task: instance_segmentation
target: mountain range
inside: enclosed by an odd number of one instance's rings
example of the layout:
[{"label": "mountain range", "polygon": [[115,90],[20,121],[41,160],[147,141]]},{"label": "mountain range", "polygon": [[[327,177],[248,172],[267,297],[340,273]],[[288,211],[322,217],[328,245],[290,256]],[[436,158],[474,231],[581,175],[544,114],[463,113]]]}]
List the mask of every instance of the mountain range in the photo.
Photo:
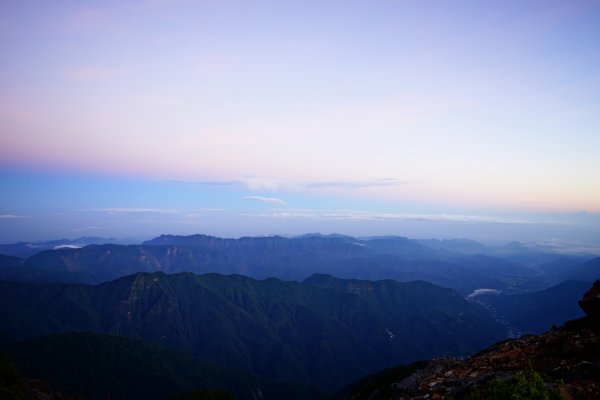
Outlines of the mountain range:
[{"label": "mountain range", "polygon": [[[490,288],[509,293],[523,293],[544,289],[569,279],[592,282],[600,273],[600,258],[592,261],[592,255],[566,256],[554,253],[541,253],[539,249],[514,244],[500,248],[491,248],[467,240],[427,241],[413,240],[401,237],[384,237],[361,239],[338,235],[334,236],[311,235],[294,238],[272,237],[247,237],[239,239],[225,239],[202,235],[182,236],[164,235],[137,245],[101,244],[41,251],[24,259],[0,256],[0,279],[27,282],[73,282],[97,284],[135,273],[161,271],[168,273],[186,272],[203,273],[241,274],[260,279],[275,277],[286,280],[301,281],[318,272],[351,279],[392,279],[400,281],[424,280],[440,286],[453,288],[464,296],[480,288]],[[532,263],[533,258],[540,263]]]},{"label": "mountain range", "polygon": [[389,280],[381,281],[344,280],[325,275],[314,275],[302,283],[281,281],[277,279],[258,280],[238,275],[223,276],[218,274],[196,275],[189,273],[169,275],[158,273],[140,273],[96,286],[76,284],[54,284],[38,285],[0,281],[0,325],[5,336],[16,341],[62,332],[85,331],[130,337],[188,352],[201,362],[211,362],[226,368],[242,370],[266,379],[303,382],[329,392],[358,377],[385,367],[433,357],[442,354],[466,356],[505,336],[504,331],[481,306],[465,300],[453,290],[441,288],[424,282],[402,283]]},{"label": "mountain range", "polygon": [[0,254],[21,258],[26,258],[46,250],[55,250],[63,248],[79,248],[94,244],[133,244],[137,243],[133,240],[85,236],[74,239],[62,239],[14,243],[0,244]]},{"label": "mountain range", "polygon": [[[583,315],[575,303],[600,275],[600,258],[590,254],[561,254],[546,248],[515,243],[492,248],[467,239],[441,240],[415,240],[397,236],[362,238],[339,235],[306,234],[299,237],[252,237],[225,239],[203,235],[180,236],[164,235],[139,244],[111,243],[110,239],[94,238],[0,245],[0,304],[0,396],[20,400],[14,393],[45,392],[51,398],[146,398],[150,396],[184,399],[316,399],[325,397],[354,380],[383,368],[391,368],[374,380],[406,378],[427,364],[418,361],[440,357],[465,357],[501,339],[541,332]],[[1,383],[19,381],[17,392]],[[16,365],[7,364],[2,355]]]}]

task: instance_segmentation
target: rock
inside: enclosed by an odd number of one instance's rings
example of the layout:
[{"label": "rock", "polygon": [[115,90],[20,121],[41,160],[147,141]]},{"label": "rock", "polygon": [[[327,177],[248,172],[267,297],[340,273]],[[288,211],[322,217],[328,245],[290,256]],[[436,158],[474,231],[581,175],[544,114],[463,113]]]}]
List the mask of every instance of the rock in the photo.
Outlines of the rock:
[{"label": "rock", "polygon": [[600,280],[596,280],[593,285],[591,289],[586,292],[583,297],[579,302],[579,306],[583,309],[587,316],[594,320],[600,320]]}]

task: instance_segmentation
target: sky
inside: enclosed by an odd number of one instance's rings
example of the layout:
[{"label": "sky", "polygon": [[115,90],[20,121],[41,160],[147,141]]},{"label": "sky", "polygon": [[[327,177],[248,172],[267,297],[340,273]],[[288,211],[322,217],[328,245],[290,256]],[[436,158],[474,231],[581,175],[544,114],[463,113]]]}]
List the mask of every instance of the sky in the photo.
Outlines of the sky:
[{"label": "sky", "polygon": [[0,242],[96,236],[147,238],[163,233],[183,234],[204,233],[227,237],[315,232],[436,238],[468,237],[486,242],[524,241],[600,247],[600,1],[513,1],[267,1],[187,0],[54,1],[4,0],[0,6]]}]

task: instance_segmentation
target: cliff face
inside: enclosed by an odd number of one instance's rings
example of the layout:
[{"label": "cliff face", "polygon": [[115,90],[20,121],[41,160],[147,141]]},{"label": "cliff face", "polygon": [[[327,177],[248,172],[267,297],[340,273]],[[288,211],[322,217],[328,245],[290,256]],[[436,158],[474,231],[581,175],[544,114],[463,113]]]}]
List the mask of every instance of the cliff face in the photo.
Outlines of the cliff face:
[{"label": "cliff face", "polygon": [[373,399],[459,399],[467,397],[474,398],[493,382],[513,382],[506,380],[529,373],[534,374],[542,388],[552,395],[569,399],[600,399],[600,281],[598,280],[579,303],[587,315],[583,318],[568,322],[563,326],[539,335],[526,335],[518,339],[501,342],[466,360],[452,359],[448,358],[432,360],[421,368],[406,377],[405,370],[398,370],[395,377],[393,372],[388,371],[364,379],[351,387],[339,397],[347,400],[368,398]]}]

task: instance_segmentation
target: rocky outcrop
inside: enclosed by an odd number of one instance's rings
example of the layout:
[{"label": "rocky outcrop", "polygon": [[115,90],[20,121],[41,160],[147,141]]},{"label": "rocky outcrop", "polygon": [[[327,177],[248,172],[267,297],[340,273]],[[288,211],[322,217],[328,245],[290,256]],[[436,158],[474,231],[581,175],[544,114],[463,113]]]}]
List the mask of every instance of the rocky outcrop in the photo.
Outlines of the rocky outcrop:
[{"label": "rocky outcrop", "polygon": [[54,390],[47,382],[37,379],[33,379],[23,376],[19,370],[11,363],[0,357],[0,399],[5,400],[75,400],[75,398],[63,394]]}]

